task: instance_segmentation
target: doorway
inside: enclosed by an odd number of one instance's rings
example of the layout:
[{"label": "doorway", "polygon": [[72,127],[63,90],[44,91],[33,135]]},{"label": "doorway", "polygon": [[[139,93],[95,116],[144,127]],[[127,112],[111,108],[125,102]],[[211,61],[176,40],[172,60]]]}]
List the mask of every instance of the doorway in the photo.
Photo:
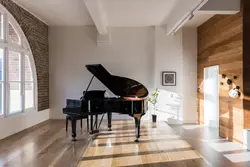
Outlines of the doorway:
[{"label": "doorway", "polygon": [[215,66],[213,66],[204,68],[204,125],[210,127],[218,128],[219,126],[219,66],[217,65]]}]

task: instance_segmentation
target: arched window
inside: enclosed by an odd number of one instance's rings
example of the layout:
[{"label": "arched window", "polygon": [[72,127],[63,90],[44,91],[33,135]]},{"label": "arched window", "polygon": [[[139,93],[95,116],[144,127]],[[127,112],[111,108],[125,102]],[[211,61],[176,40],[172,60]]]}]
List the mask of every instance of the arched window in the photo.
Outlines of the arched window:
[{"label": "arched window", "polygon": [[7,116],[15,114],[24,112],[28,110],[35,110],[36,98],[36,78],[35,67],[33,57],[29,45],[25,36],[22,30],[15,19],[13,17],[2,5],[0,8],[0,116]]}]

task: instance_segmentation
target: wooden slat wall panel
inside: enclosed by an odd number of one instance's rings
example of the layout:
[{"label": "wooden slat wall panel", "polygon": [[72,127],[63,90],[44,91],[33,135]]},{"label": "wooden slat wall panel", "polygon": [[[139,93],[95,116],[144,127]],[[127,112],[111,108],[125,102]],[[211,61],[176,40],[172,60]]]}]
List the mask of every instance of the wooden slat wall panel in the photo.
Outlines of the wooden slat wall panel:
[{"label": "wooden slat wall panel", "polygon": [[[219,130],[220,136],[239,141],[242,142],[242,132],[244,125],[244,119],[243,100],[243,96],[238,99],[230,99],[228,95],[229,90],[235,85],[243,87],[243,28],[243,11],[235,15],[217,15],[212,18],[206,22],[198,28],[198,85],[200,85],[200,89],[198,91],[198,117],[200,123],[204,123],[204,105],[203,82],[203,78],[204,68],[215,65],[220,65],[220,82],[223,82],[225,84],[219,86],[220,96],[219,98],[220,102],[220,123]],[[230,79],[234,76],[239,77],[234,82],[232,86],[226,85],[226,79],[221,78],[221,74],[226,74]],[[250,120],[250,114],[248,119]]]},{"label": "wooden slat wall panel", "polygon": [[243,77],[244,99],[243,103],[244,107],[244,128],[250,129],[250,1],[248,0],[243,0],[243,34],[244,32],[243,41]]}]

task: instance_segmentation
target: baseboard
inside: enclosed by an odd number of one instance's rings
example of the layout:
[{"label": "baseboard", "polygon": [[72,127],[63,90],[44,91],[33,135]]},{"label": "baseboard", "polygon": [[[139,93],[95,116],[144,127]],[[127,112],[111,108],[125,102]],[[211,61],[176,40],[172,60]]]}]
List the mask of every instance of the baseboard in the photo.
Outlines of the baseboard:
[{"label": "baseboard", "polygon": [[0,141],[7,140],[15,135],[26,133],[27,133],[34,130],[39,128],[46,124],[50,121],[52,120],[46,120],[44,121],[39,123],[35,125],[23,130],[9,136],[2,139],[0,139]]},{"label": "baseboard", "polygon": [[49,120],[50,111],[49,109],[38,112],[36,111],[30,111],[23,113],[7,117],[8,118],[1,118],[0,123],[0,139],[3,139],[18,133],[27,129],[33,127],[42,123],[45,121]]}]

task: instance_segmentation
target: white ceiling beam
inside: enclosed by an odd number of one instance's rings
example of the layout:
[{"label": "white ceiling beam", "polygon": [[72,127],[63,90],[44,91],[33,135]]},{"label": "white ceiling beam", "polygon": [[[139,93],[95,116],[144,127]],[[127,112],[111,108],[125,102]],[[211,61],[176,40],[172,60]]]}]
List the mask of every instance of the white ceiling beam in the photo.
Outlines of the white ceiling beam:
[{"label": "white ceiling beam", "polygon": [[104,35],[108,35],[108,23],[106,15],[106,12],[104,8],[101,0],[84,0],[86,6],[95,25],[99,34]]},{"label": "white ceiling beam", "polygon": [[111,35],[110,34],[106,35],[102,35],[99,33],[97,33],[97,46],[98,46],[106,44],[111,44]]},{"label": "white ceiling beam", "polygon": [[235,14],[239,12],[241,7],[241,0],[210,0],[196,13],[203,14]]},{"label": "white ceiling beam", "polygon": [[176,3],[176,4],[168,18],[167,21],[166,31],[167,35],[169,35],[173,34],[181,28],[193,15],[193,13],[200,9],[208,0],[178,0]]}]

